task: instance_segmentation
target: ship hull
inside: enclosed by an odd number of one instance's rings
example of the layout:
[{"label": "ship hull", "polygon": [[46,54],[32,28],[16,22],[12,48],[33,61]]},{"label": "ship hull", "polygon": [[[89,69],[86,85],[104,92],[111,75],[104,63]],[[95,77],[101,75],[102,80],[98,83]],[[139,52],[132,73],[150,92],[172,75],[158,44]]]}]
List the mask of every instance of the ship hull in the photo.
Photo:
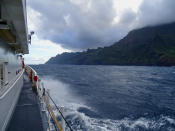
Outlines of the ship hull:
[{"label": "ship hull", "polygon": [[23,79],[24,69],[22,69],[22,57],[14,53],[14,52],[1,38],[0,41],[0,131],[4,131],[5,130],[12,115],[22,87],[23,85]]},{"label": "ship hull", "polygon": [[0,117],[1,115],[0,120],[0,130],[3,131],[5,130],[12,115],[16,105],[17,101],[19,97],[20,92],[23,85],[23,70],[20,75],[19,73],[19,76],[15,82],[11,85],[12,86],[8,88],[10,89],[0,97]]}]

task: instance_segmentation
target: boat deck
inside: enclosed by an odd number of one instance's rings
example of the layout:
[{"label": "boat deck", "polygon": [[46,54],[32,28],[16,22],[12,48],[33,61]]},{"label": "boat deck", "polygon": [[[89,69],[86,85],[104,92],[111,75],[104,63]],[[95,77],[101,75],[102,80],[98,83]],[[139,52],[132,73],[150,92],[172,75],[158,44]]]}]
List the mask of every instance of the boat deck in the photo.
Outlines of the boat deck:
[{"label": "boat deck", "polygon": [[43,127],[41,113],[37,96],[32,90],[32,84],[31,82],[25,74],[24,76],[24,84],[19,97],[17,104],[10,122],[8,127],[7,130],[8,131],[43,131]]}]

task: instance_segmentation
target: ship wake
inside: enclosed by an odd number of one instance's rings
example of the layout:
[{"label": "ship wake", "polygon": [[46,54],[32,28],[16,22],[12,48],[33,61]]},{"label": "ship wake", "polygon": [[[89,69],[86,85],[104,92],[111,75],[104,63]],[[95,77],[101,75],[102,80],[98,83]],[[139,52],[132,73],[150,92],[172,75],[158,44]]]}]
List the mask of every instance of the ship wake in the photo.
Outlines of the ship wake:
[{"label": "ship wake", "polygon": [[[69,85],[58,80],[56,80],[48,76],[47,77],[43,77],[42,80],[44,83],[46,89],[50,89],[50,94],[57,104],[59,106],[64,106],[65,112],[65,116],[68,121],[71,125],[72,128],[77,131],[106,131],[133,131],[138,130],[136,131],[149,130],[155,131],[160,130],[166,130],[171,131],[175,130],[175,119],[170,117],[170,116],[161,115],[158,117],[149,118],[141,117],[137,119],[132,120],[134,119],[128,117],[118,120],[106,119],[98,117],[98,113],[91,107],[86,105],[86,104],[82,99],[75,95],[75,93],[71,90],[70,85]],[[55,110],[56,115],[59,117],[59,112],[58,114]]]}]

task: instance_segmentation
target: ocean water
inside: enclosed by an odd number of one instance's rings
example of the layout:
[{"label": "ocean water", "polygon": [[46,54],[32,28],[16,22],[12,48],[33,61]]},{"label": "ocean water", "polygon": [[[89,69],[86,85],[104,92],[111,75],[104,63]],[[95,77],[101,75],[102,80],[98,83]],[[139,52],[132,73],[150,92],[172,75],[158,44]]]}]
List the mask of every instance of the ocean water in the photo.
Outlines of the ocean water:
[{"label": "ocean water", "polygon": [[81,65],[83,66],[73,65],[36,65],[32,66],[38,73],[44,84],[47,89],[50,89],[51,95],[59,107],[60,106],[65,106],[65,114],[66,118],[72,126],[74,130],[79,131],[175,131],[175,67],[155,67],[133,66],[89,66]]}]

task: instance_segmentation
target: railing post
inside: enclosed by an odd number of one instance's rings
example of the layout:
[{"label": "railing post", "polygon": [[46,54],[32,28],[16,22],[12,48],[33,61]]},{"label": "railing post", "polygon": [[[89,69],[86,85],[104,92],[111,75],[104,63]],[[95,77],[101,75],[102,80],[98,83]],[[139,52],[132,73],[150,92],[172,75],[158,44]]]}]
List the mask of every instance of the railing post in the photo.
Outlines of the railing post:
[{"label": "railing post", "polygon": [[[65,131],[65,121],[63,117],[61,116],[62,127],[62,131]],[[61,106],[60,109],[61,112],[64,117],[64,108],[65,107]]]},{"label": "railing post", "polygon": [[38,93],[39,83],[38,76],[35,78],[37,78],[36,81],[36,85],[37,91]]},{"label": "railing post", "polygon": [[41,88],[40,79],[38,79],[38,84],[37,82],[38,87],[38,91],[37,89],[39,99],[41,102]]},{"label": "railing post", "polygon": [[43,96],[42,91],[41,80],[39,78],[38,80],[38,94],[40,102],[41,104],[42,100],[42,94]]},{"label": "railing post", "polygon": [[[49,96],[50,96],[50,89],[47,89],[47,92],[45,95],[47,96],[48,103],[50,105],[50,100],[49,100],[50,99]],[[50,124],[50,115],[48,111],[48,125],[50,125],[48,127],[50,131],[50,126],[52,125]],[[48,93],[48,94],[47,93]],[[47,95],[46,95],[47,94]],[[48,95],[48,96],[47,96]]]},{"label": "railing post", "polygon": [[42,96],[41,98],[42,110],[44,113],[46,111],[46,107],[45,106],[43,93],[45,89],[44,90],[44,86],[43,82],[41,83],[42,89],[41,97]]}]

